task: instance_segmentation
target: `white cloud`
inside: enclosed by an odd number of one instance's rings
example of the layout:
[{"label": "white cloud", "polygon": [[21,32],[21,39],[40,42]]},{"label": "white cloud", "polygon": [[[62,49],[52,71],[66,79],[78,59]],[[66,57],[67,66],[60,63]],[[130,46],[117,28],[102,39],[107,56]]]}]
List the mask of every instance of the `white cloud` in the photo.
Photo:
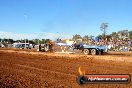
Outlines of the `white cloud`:
[{"label": "white cloud", "polygon": [[22,34],[18,33],[20,34],[16,33],[8,32],[0,31],[0,38],[10,38],[15,40],[20,39],[37,39],[35,38],[39,39],[37,38],[42,39],[49,39],[56,40],[58,38],[67,39],[71,38],[71,35],[67,35],[63,34],[64,35],[60,34],[62,35],[53,33],[42,32],[38,33],[25,34]]}]

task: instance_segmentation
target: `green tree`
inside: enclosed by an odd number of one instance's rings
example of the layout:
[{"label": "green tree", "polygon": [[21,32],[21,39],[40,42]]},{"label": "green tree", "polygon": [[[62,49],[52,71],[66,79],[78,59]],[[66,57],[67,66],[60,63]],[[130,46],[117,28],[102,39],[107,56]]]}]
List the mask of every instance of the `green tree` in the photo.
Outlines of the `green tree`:
[{"label": "green tree", "polygon": [[132,31],[129,31],[129,39],[131,39],[132,41]]},{"label": "green tree", "polygon": [[104,37],[101,35],[96,36],[100,39],[102,39]]},{"label": "green tree", "polygon": [[76,34],[72,36],[74,37],[72,38],[73,40],[82,39],[81,35]]},{"label": "green tree", "polygon": [[118,37],[122,40],[128,38],[129,33],[128,30],[123,30],[118,32]]},{"label": "green tree", "polygon": [[8,42],[11,44],[15,43],[14,42],[14,40],[12,39],[8,39]]},{"label": "green tree", "polygon": [[30,45],[31,44],[36,44],[32,41],[34,40],[29,40]]},{"label": "green tree", "polygon": [[45,44],[46,40],[47,39],[42,39],[41,42],[43,44]]},{"label": "green tree", "polygon": [[89,40],[89,36],[87,35],[86,34],[83,38],[83,40]]},{"label": "green tree", "polygon": [[107,26],[108,28],[108,23],[102,23],[100,27],[100,30],[103,31],[103,38],[105,39],[106,32]]},{"label": "green tree", "polygon": [[47,42],[50,41],[50,39],[46,39],[45,42],[45,43],[49,43]]},{"label": "green tree", "polygon": [[112,37],[111,35],[106,35],[107,42],[108,41],[110,41]]},{"label": "green tree", "polygon": [[33,43],[37,45],[38,44],[40,44],[40,40],[38,39],[33,39]]},{"label": "green tree", "polygon": [[4,37],[3,42],[7,43],[8,41],[9,40],[5,38]]},{"label": "green tree", "polygon": [[112,40],[114,40],[118,39],[118,34],[116,32],[112,32],[111,36],[112,38]]}]

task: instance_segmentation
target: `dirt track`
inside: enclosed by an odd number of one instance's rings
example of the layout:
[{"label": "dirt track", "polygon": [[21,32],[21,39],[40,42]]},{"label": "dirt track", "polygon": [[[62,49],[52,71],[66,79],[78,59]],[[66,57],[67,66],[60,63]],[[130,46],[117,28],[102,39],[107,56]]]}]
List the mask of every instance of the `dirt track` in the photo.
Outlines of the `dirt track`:
[{"label": "dirt track", "polygon": [[53,54],[41,52],[42,53],[34,52],[19,51],[9,50],[0,50],[0,88],[49,88],[132,88],[132,83],[128,84],[92,84],[78,85],[76,82],[76,78],[78,74],[78,70],[79,66],[83,66],[85,69],[87,74],[128,74],[132,75],[132,55],[129,51],[129,53],[115,53],[117,54],[112,53],[108,55],[99,56],[95,56],[87,55],[89,56],[83,55],[63,55]]}]

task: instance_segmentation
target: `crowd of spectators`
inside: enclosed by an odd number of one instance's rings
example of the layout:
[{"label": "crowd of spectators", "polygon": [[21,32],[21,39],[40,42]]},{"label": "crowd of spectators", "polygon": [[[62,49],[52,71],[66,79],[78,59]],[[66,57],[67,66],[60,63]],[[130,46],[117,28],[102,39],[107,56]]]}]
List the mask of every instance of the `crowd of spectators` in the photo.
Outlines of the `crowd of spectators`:
[{"label": "crowd of spectators", "polygon": [[106,40],[101,39],[97,41],[93,40],[89,40],[86,42],[85,43],[89,45],[100,45],[98,46],[106,45],[108,48],[108,50],[113,51],[132,51],[132,40],[127,40],[129,39],[125,40],[110,40],[108,41]]}]

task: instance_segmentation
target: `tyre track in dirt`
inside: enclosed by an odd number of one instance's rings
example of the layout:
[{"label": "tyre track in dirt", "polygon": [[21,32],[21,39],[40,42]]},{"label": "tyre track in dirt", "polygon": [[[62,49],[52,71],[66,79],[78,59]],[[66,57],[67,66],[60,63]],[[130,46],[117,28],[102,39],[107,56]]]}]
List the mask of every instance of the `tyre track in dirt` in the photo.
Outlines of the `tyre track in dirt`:
[{"label": "tyre track in dirt", "polygon": [[131,84],[91,84],[79,86],[76,82],[76,77],[78,74],[78,68],[79,66],[83,66],[86,68],[86,72],[89,74],[94,73],[94,74],[101,73],[128,73],[132,75],[132,67],[130,63],[123,63],[112,61],[108,61],[95,59],[98,57],[88,56],[81,56],[76,58],[72,57],[58,56],[39,55],[35,54],[32,55],[27,53],[19,53],[20,51],[16,52],[10,52],[6,53],[4,52],[0,52],[1,56],[0,54],[0,80],[1,86],[13,86],[12,88],[37,88],[129,88]]},{"label": "tyre track in dirt", "polygon": [[[49,67],[46,65],[41,64],[43,63],[39,63],[39,66],[38,63],[32,62],[27,61],[29,62],[26,61],[19,61],[13,60],[15,61],[11,63],[14,65],[13,67],[20,66],[21,66],[25,67],[23,66],[31,68],[45,70],[45,69],[49,70],[47,69],[55,71],[54,70],[54,69],[47,68]],[[131,67],[124,69],[123,68],[117,65],[115,65],[119,67],[112,68],[114,67],[112,66],[105,66],[105,69],[104,68],[104,66],[96,64],[97,66],[90,65],[86,65],[86,63],[82,65],[79,65],[85,67],[87,72],[87,70],[90,70],[103,69],[106,70],[106,69],[109,70],[115,70],[119,69],[117,70],[121,72],[122,70],[123,69],[123,71],[127,71],[131,73]],[[4,62],[5,64],[5,62],[4,60],[0,60],[0,63]],[[68,63],[69,65],[74,63]],[[62,70],[61,70],[57,72],[62,72]],[[51,65],[53,66],[56,64]],[[6,62],[7,63],[8,63],[10,62]],[[76,64],[78,64],[77,62]],[[69,74],[68,72],[67,74]],[[15,62],[15,63],[14,64],[14,62]],[[54,63],[54,62],[53,61],[53,63]],[[19,63],[19,64],[18,65],[18,63]],[[16,65],[17,66],[15,66],[15,65]],[[87,67],[88,68],[86,68],[86,67]]]}]

